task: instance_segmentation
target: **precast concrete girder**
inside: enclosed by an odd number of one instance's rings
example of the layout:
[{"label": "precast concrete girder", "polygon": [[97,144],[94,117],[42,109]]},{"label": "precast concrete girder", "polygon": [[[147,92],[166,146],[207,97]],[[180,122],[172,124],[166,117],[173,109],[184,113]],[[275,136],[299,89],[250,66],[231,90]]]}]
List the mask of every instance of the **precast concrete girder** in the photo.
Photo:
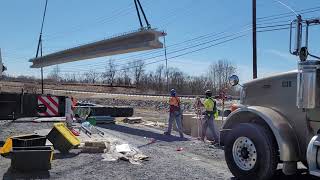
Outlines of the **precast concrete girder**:
[{"label": "precast concrete girder", "polygon": [[115,37],[76,47],[60,51],[40,57],[31,59],[28,61],[33,63],[30,68],[39,68],[54,65],[76,61],[107,56],[135,52],[154,49],[162,48],[163,44],[159,41],[159,37],[167,35],[165,33],[151,29],[142,30]]}]

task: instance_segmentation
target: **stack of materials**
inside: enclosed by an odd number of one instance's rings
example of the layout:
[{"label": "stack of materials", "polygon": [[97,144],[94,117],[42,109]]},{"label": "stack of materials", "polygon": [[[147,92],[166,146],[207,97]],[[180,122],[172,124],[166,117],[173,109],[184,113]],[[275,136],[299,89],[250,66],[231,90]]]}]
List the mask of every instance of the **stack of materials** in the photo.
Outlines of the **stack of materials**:
[{"label": "stack of materials", "polygon": [[94,125],[101,124],[106,124],[115,123],[115,118],[110,116],[91,116],[87,118],[87,121],[91,123],[90,124]]},{"label": "stack of materials", "polygon": [[124,119],[123,122],[126,123],[133,124],[137,123],[141,123],[142,121],[142,117],[128,117]]}]

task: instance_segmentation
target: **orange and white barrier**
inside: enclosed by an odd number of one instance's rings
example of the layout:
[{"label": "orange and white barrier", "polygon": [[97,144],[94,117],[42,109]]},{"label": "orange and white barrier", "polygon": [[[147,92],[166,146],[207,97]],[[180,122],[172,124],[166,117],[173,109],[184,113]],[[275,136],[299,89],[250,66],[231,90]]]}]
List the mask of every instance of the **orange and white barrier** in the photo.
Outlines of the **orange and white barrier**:
[{"label": "orange and white barrier", "polygon": [[38,105],[44,105],[46,107],[46,111],[42,113],[38,112],[39,117],[40,116],[51,117],[55,116],[59,116],[59,100],[57,96],[38,96]]}]

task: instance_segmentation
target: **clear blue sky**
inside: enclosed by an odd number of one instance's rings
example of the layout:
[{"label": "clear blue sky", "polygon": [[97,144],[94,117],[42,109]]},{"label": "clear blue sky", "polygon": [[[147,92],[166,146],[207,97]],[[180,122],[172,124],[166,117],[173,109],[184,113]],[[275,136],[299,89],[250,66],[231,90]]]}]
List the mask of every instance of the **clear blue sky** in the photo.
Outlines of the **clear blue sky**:
[{"label": "clear blue sky", "polygon": [[[93,0],[89,1],[69,0],[49,0],[43,40],[44,54],[105,38],[124,32],[139,29],[139,24],[132,0]],[[251,0],[146,0],[141,1],[152,27],[167,31],[167,45],[174,44],[206,34],[225,31],[230,34],[244,30],[244,26],[251,22]],[[31,64],[27,60],[35,56],[41,21],[45,0],[22,1],[18,0],[2,0],[0,4],[0,44],[4,62],[8,68],[8,75],[29,75],[40,76],[40,70],[28,68]],[[205,73],[209,64],[221,59],[228,59],[237,66],[238,73],[243,82],[252,78],[252,60],[251,31],[247,31],[245,37],[174,59],[168,62],[170,67],[177,67],[191,75],[200,75]],[[262,77],[277,72],[291,70],[296,68],[297,58],[288,54],[289,30],[269,32],[258,33],[258,76]],[[110,57],[105,57],[97,59],[88,60],[60,65],[61,73],[76,72],[83,72],[91,70],[100,71],[104,70],[105,63]],[[273,0],[257,0],[257,16],[261,17],[290,12],[290,11]],[[316,0],[303,1],[299,0],[281,0],[296,10],[311,8],[320,6],[320,2]],[[193,41],[180,46],[168,47],[169,53],[177,49],[194,45],[212,39],[212,38]],[[121,59],[132,55],[132,54],[111,57],[118,64],[127,64],[130,60]],[[280,25],[294,18],[293,13],[291,17],[282,18],[258,23],[268,23],[278,21]],[[314,12],[303,14],[304,17],[320,17],[320,9]],[[154,70],[158,64],[147,66],[147,70]],[[158,54],[140,56],[140,59],[147,58]],[[160,57],[156,59],[146,60],[147,63],[164,58]],[[53,68],[45,68],[45,75]],[[193,51],[195,48],[184,52]],[[275,24],[263,24],[262,26]],[[132,57],[131,61],[137,59]]]}]

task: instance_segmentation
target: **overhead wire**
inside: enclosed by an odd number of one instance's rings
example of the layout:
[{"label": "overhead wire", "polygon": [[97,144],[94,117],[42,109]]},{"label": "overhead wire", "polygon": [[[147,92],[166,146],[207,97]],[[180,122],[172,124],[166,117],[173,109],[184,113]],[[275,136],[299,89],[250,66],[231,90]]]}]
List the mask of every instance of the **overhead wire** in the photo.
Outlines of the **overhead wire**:
[{"label": "overhead wire", "polygon": [[[237,36],[230,39],[225,40],[214,44],[199,48],[195,50],[190,51],[173,56],[169,57],[168,60],[183,56],[189,54],[203,50],[217,45],[237,39],[249,35],[247,34],[244,34]],[[256,32],[265,32],[276,31],[280,30],[289,29],[289,27],[284,27],[286,28],[275,28],[259,30]],[[164,61],[165,60],[159,60],[148,63],[145,63],[145,65],[153,64]],[[116,71],[127,70],[133,68],[135,68],[135,65],[134,67],[130,67],[121,69],[119,69]],[[279,27],[283,25],[287,25],[288,24],[282,24],[277,26]],[[268,28],[266,27],[260,27],[263,28]],[[193,47],[189,47],[188,49],[192,48]],[[276,27],[275,25],[274,27]]]},{"label": "overhead wire", "polygon": [[[265,30],[262,30],[256,31],[259,32],[267,32],[280,30],[287,29],[289,28],[279,28],[277,27],[285,26],[285,24],[277,24],[272,26],[266,27],[263,26],[259,27]],[[260,25],[263,24],[268,24],[277,23],[275,22],[267,22],[270,21],[287,17],[289,16],[282,16],[290,13],[283,13],[281,17],[277,17],[274,15],[272,15],[272,19],[270,15],[269,18],[265,17],[258,18],[258,19],[262,19],[264,23],[260,23]],[[303,13],[307,13],[316,12],[320,10],[320,7],[314,7],[316,8],[311,8],[303,10],[300,11]],[[155,52],[147,52],[147,54],[151,55]],[[137,53],[136,57],[143,57],[143,54],[142,56],[138,54]],[[131,59],[132,57],[128,56],[130,57],[126,57],[125,59]],[[187,40],[187,42],[192,42],[191,38],[190,40]],[[161,50],[160,50],[156,53],[161,53]],[[207,36],[203,36],[204,40],[206,37]],[[182,44],[186,42],[184,42],[179,43]],[[172,45],[168,45],[169,48]],[[305,11],[307,10],[312,10],[310,11]],[[272,28],[273,29],[268,29],[268,28]],[[200,39],[202,38],[196,37]],[[152,58],[156,58],[158,57],[154,57]],[[177,43],[175,44],[180,44],[178,43]],[[300,12],[299,10],[298,12]],[[144,55],[146,55],[145,53]],[[152,59],[151,57],[150,59]]]},{"label": "overhead wire", "polygon": [[[264,23],[274,23],[272,22],[264,22],[267,21],[275,20],[274,18],[278,19],[281,18],[290,17],[288,16],[291,13],[282,13],[280,14],[271,15],[267,16],[261,17],[256,18],[259,20],[263,20]],[[320,6],[318,6],[316,7],[303,9],[296,11],[299,12],[302,14],[316,12],[320,10]],[[287,16],[283,17],[283,16],[281,15],[287,15]],[[258,22],[257,26],[259,24]],[[148,2],[150,1],[145,1]],[[282,17],[278,17],[281,16],[282,16]],[[274,19],[269,19],[272,18]],[[146,52],[149,53],[151,52]],[[9,51],[11,51],[10,49]]]},{"label": "overhead wire", "polygon": [[[162,53],[162,50],[154,50],[156,51],[147,52],[134,55],[129,56],[124,58],[116,59],[117,61],[122,60],[129,60],[133,58],[134,57],[139,57],[151,54],[158,54]],[[306,13],[315,12],[320,10],[320,7],[316,7],[314,8],[310,8],[302,10],[300,10],[297,12]],[[273,24],[279,22],[290,22],[290,20],[284,20],[286,21],[269,22],[265,22],[265,24]],[[270,15],[272,16],[268,16],[259,18],[260,19],[265,19],[269,17],[277,17],[274,15]],[[285,24],[280,24],[282,25],[273,25],[276,27],[281,26],[285,26]],[[283,13],[279,16],[291,14],[289,13]],[[258,23],[258,25],[264,24],[262,23]],[[282,30],[278,28],[277,28],[277,30]],[[172,45],[168,45],[169,48]],[[314,11],[309,11],[309,10],[313,10]],[[263,28],[267,28],[265,27],[260,27]],[[270,21],[270,19],[267,20]],[[289,16],[284,16],[287,17]],[[277,19],[279,18],[278,16]],[[283,18],[285,17],[280,17]],[[192,41],[191,39],[190,41]]]}]

